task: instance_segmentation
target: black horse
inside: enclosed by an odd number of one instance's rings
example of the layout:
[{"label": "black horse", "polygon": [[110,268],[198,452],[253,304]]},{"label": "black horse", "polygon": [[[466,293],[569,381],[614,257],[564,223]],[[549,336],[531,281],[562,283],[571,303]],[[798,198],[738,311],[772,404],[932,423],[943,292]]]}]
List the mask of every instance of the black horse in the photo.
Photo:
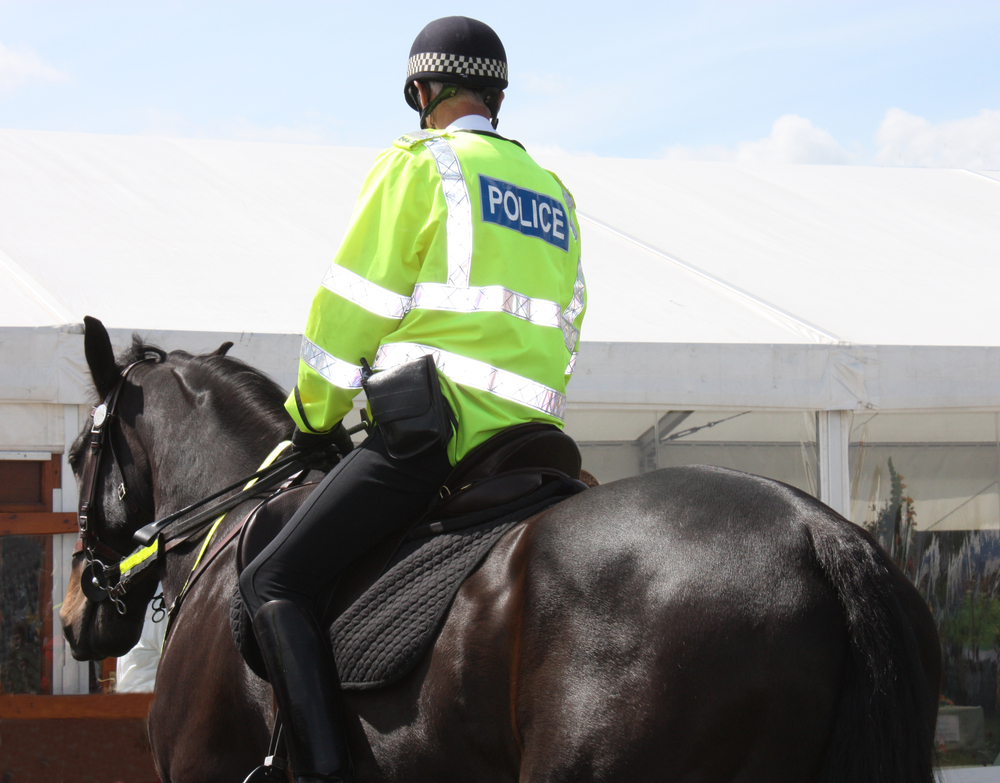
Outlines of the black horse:
[{"label": "black horse", "polygon": [[[593,781],[930,782],[940,669],[939,643],[931,615],[917,592],[868,535],[813,498],[777,481],[714,467],[688,467],[654,472],[590,489],[512,528],[462,587],[430,652],[408,677],[384,689],[344,694],[358,781]],[[124,366],[145,357],[122,384],[108,436],[116,457],[105,448],[87,528],[104,545],[128,553],[136,529],[252,472],[291,426],[282,411],[283,393],[260,373],[223,354],[164,353],[138,342],[116,363],[107,333],[95,319],[87,319],[86,356],[101,399],[119,383]],[[150,740],[163,783],[240,780],[265,754],[273,710],[269,688],[246,668],[231,639],[227,614],[235,582],[233,546],[222,547],[186,596],[166,641],[149,718]],[[73,579],[61,613],[65,634],[80,660],[123,654],[136,642],[155,578],[124,595],[124,615],[109,601],[91,603]],[[158,573],[169,605],[190,575],[199,544],[189,541],[159,555]],[[220,527],[220,537],[241,518],[237,508]],[[74,466],[82,463],[85,440],[74,450]],[[87,556],[77,554],[73,569],[82,573]],[[118,499],[122,483],[131,503]]]}]

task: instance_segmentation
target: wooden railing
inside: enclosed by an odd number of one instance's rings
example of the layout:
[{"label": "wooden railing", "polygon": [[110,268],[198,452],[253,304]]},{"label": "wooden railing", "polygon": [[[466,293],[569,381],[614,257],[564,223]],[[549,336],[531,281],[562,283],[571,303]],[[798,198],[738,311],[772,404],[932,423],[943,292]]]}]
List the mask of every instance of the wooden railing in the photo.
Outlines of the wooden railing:
[{"label": "wooden railing", "polygon": [[0,720],[79,719],[127,719],[146,718],[153,697],[153,693],[128,693],[124,694],[59,696],[55,695],[0,695]]},{"label": "wooden railing", "polygon": [[23,513],[0,513],[0,536],[13,535],[57,535],[77,532],[77,514],[73,512],[27,512]]},{"label": "wooden railing", "polygon": [[[60,695],[40,694],[4,694],[0,683],[0,720],[89,719],[145,719],[153,696],[149,693]],[[53,455],[49,461],[43,462],[37,475],[38,487],[31,492],[12,491],[5,494],[20,499],[5,503],[0,514],[0,538],[7,536],[36,536],[47,537],[78,533],[76,512],[51,512],[52,490],[61,486],[61,455]],[[41,634],[44,639],[52,638],[51,573],[44,564],[39,591],[40,599],[39,613],[43,620]],[[42,680],[52,682],[51,656],[42,658]],[[102,662],[102,673],[105,679],[114,669],[114,658]],[[51,537],[45,543],[44,562],[51,563]],[[25,495],[38,495],[38,502],[20,496]],[[8,482],[17,480],[19,474],[7,477]],[[52,564],[57,569],[61,564]]]}]

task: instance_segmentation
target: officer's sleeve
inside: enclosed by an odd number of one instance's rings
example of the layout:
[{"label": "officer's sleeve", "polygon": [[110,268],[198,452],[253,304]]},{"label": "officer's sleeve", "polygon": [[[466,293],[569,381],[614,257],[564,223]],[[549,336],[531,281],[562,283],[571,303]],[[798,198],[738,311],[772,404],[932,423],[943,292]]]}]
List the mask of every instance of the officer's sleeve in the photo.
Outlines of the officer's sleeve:
[{"label": "officer's sleeve", "polygon": [[575,199],[556,174],[549,171],[562,190],[564,202],[568,210],[569,223],[573,241],[570,246],[575,248],[576,262],[575,276],[571,283],[572,291],[569,302],[563,312],[563,321],[567,347],[571,354],[565,371],[565,383],[568,384],[575,368],[582,326],[587,307],[587,294],[582,262],[581,235],[575,207]]},{"label": "officer's sleeve", "polygon": [[360,389],[361,358],[372,364],[381,340],[396,329],[408,306],[421,266],[420,239],[430,216],[429,189],[425,178],[418,177],[412,153],[392,148],[379,156],[364,184],[342,244],[313,301],[304,333],[300,356],[297,385],[286,402],[286,409],[303,432],[327,432],[352,409],[352,401]]},{"label": "officer's sleeve", "polygon": [[579,346],[582,326],[587,306],[587,296],[582,264],[582,258],[578,258],[577,273],[573,288],[573,295],[570,305],[566,311],[567,319],[572,325],[574,336],[570,350],[570,359],[566,369],[565,382],[569,383],[575,367]]}]

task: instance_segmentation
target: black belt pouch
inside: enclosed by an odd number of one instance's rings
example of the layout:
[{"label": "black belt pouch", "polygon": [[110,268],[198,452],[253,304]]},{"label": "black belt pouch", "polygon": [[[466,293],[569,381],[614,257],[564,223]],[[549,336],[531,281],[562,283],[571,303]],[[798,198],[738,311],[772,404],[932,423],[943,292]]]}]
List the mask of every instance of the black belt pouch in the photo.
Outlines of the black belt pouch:
[{"label": "black belt pouch", "polygon": [[440,382],[432,356],[426,355],[417,360],[368,376],[362,382],[374,421],[382,432],[388,453],[395,459],[408,459],[422,454],[437,446],[446,446],[452,437],[454,417],[447,402],[441,393]]}]

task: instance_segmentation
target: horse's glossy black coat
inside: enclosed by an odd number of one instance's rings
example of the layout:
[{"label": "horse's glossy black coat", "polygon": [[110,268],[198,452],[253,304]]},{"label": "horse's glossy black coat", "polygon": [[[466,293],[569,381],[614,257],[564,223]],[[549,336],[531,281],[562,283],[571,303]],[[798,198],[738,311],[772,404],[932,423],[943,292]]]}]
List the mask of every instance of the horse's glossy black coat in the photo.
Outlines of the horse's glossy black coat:
[{"label": "horse's glossy black coat", "polygon": [[[346,695],[352,747],[360,781],[705,781],[929,783],[940,666],[938,643],[932,618],[918,594],[869,537],[814,499],[778,482],[714,467],[663,470],[591,489],[512,529],[460,590],[434,648],[414,673],[388,689]],[[145,484],[159,517],[251,471],[291,425],[281,414],[281,392],[263,381],[247,381],[253,371],[219,355],[195,357],[175,351],[161,363],[141,367],[123,392],[118,436],[135,456],[128,482]],[[152,746],[164,783],[241,780],[265,750],[271,707],[269,691],[241,662],[230,639],[226,613],[235,578],[229,549],[216,559],[186,600],[164,650],[150,721]],[[106,605],[91,606],[71,589],[62,613],[67,636],[79,658],[121,653],[136,641],[146,593],[137,591],[124,618]],[[88,357],[98,390],[117,375],[109,342],[99,323],[88,321]],[[182,546],[165,558],[162,576],[168,603],[186,578],[194,555]],[[102,507],[108,536],[124,538],[147,520],[134,519],[108,494]]]}]

